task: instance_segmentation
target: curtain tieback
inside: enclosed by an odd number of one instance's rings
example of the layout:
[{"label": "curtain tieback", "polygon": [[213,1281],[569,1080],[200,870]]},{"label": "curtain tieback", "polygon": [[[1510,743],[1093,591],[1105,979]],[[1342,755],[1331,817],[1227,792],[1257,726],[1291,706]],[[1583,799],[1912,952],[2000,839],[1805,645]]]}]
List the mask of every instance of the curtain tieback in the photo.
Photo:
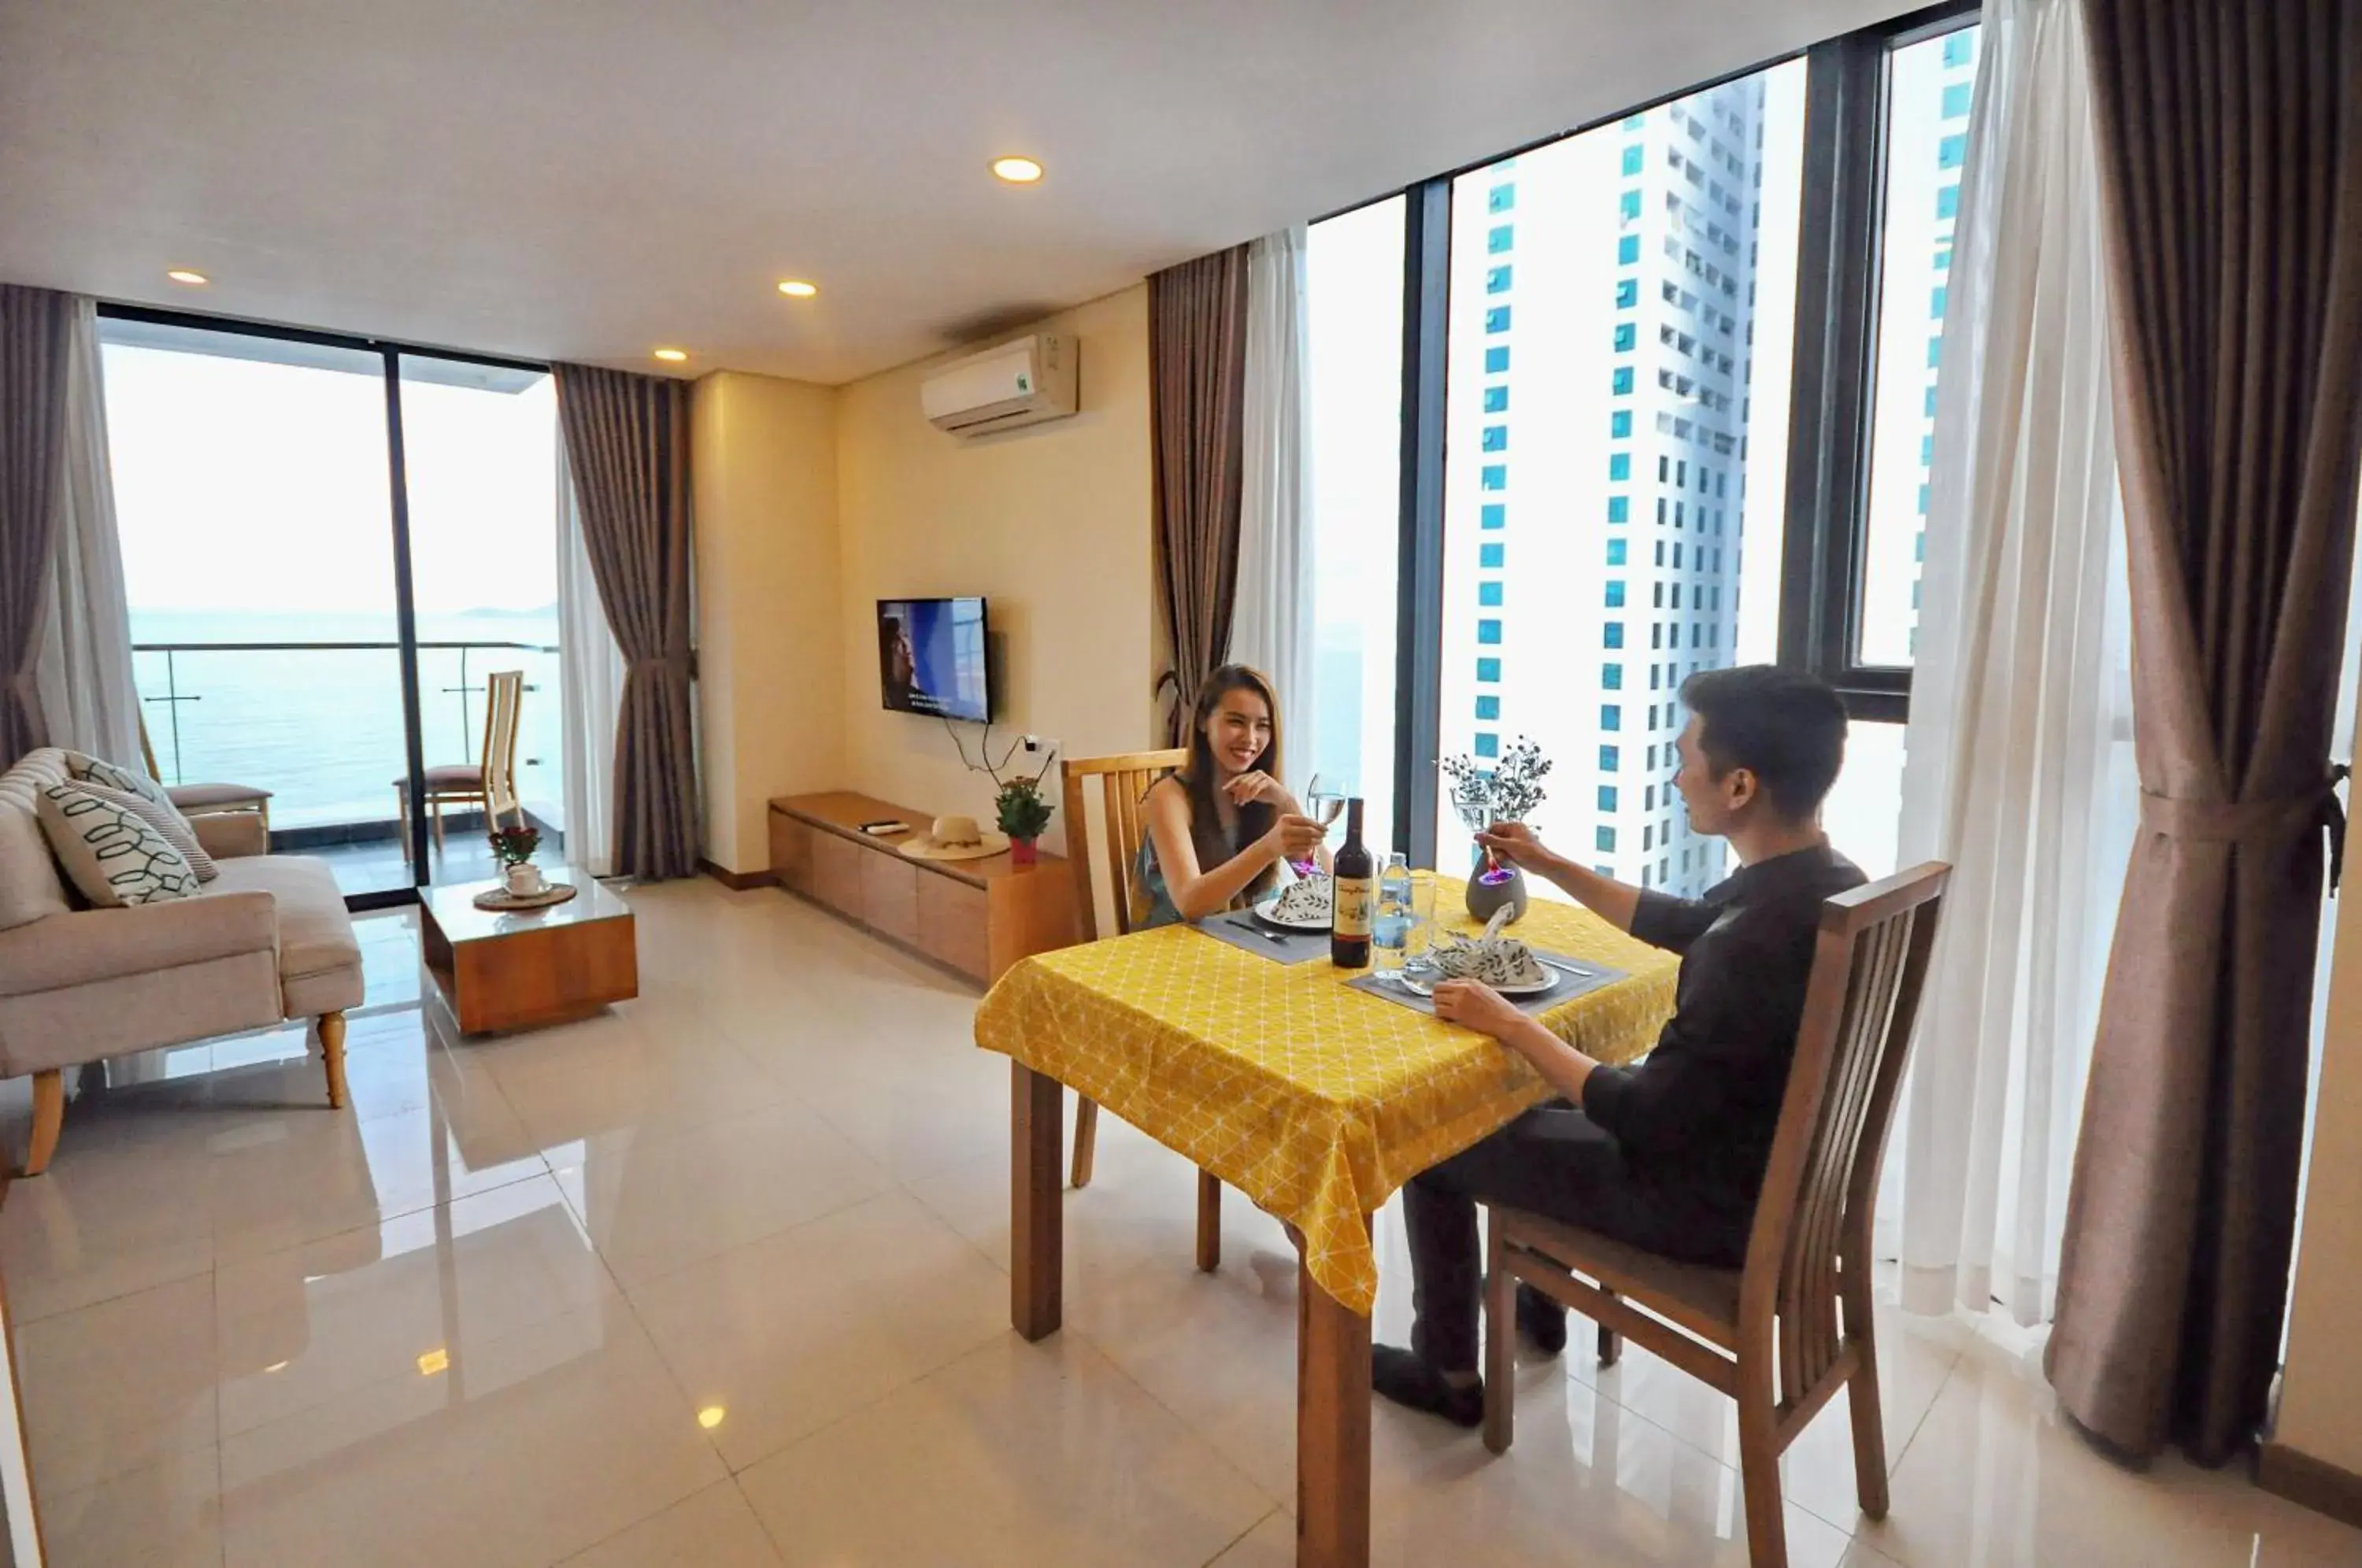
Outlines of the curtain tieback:
[{"label": "curtain tieback", "polygon": [[684,653],[660,655],[639,658],[628,658],[625,662],[626,673],[637,670],[655,671],[679,669],[694,679],[696,672],[696,660],[694,649]]},{"label": "curtain tieback", "polygon": [[2141,799],[2141,826],[2145,830],[2184,841],[2238,845],[2265,843],[2318,830],[2328,835],[2330,889],[2335,891],[2341,873],[2346,820],[2336,789],[2349,775],[2347,766],[2333,764],[2319,789],[2304,795],[2253,801],[2223,802],[2185,800],[2144,790]]}]

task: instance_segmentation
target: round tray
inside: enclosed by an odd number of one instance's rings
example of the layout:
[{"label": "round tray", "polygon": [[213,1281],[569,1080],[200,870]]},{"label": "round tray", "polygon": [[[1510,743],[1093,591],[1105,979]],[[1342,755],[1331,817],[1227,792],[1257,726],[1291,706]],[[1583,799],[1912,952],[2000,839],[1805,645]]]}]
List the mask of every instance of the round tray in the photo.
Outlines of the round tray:
[{"label": "round tray", "polygon": [[521,911],[549,907],[573,899],[579,890],[573,884],[551,882],[540,894],[525,896],[513,895],[502,888],[496,888],[476,895],[472,900],[476,907],[490,911]]}]

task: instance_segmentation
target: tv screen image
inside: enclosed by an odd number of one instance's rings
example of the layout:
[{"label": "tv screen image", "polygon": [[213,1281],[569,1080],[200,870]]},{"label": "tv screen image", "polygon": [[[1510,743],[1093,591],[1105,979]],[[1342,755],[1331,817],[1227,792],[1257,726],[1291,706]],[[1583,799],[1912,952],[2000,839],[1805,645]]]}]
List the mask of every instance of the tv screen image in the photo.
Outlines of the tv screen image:
[{"label": "tv screen image", "polygon": [[959,598],[878,601],[877,631],[883,707],[890,710],[983,723],[991,716],[986,646],[986,601],[980,597]]}]

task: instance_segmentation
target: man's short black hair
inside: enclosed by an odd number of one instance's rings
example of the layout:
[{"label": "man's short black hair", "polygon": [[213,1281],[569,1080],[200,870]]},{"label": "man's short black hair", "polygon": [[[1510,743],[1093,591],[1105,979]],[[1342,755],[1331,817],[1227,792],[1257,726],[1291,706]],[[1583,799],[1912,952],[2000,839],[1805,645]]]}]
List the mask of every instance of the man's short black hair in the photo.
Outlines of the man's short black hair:
[{"label": "man's short black hair", "polygon": [[1841,768],[1849,723],[1843,701],[1828,684],[1810,675],[1766,664],[1696,672],[1681,687],[1680,699],[1701,721],[1699,743],[1717,778],[1736,767],[1750,769],[1774,810],[1788,821],[1804,822],[1816,812]]}]

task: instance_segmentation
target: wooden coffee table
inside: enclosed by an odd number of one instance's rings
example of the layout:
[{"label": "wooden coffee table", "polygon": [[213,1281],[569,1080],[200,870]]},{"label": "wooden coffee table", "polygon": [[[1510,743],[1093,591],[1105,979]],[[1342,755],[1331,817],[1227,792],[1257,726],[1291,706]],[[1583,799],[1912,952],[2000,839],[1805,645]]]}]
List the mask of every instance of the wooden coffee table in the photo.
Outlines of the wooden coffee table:
[{"label": "wooden coffee table", "polygon": [[477,1033],[530,1029],[579,1019],[638,995],[635,922],[630,906],[587,874],[568,868],[550,880],[572,882],[579,889],[574,900],[535,910],[497,912],[474,907],[473,897],[498,885],[490,880],[423,889],[421,930],[424,956],[461,1032]]}]

